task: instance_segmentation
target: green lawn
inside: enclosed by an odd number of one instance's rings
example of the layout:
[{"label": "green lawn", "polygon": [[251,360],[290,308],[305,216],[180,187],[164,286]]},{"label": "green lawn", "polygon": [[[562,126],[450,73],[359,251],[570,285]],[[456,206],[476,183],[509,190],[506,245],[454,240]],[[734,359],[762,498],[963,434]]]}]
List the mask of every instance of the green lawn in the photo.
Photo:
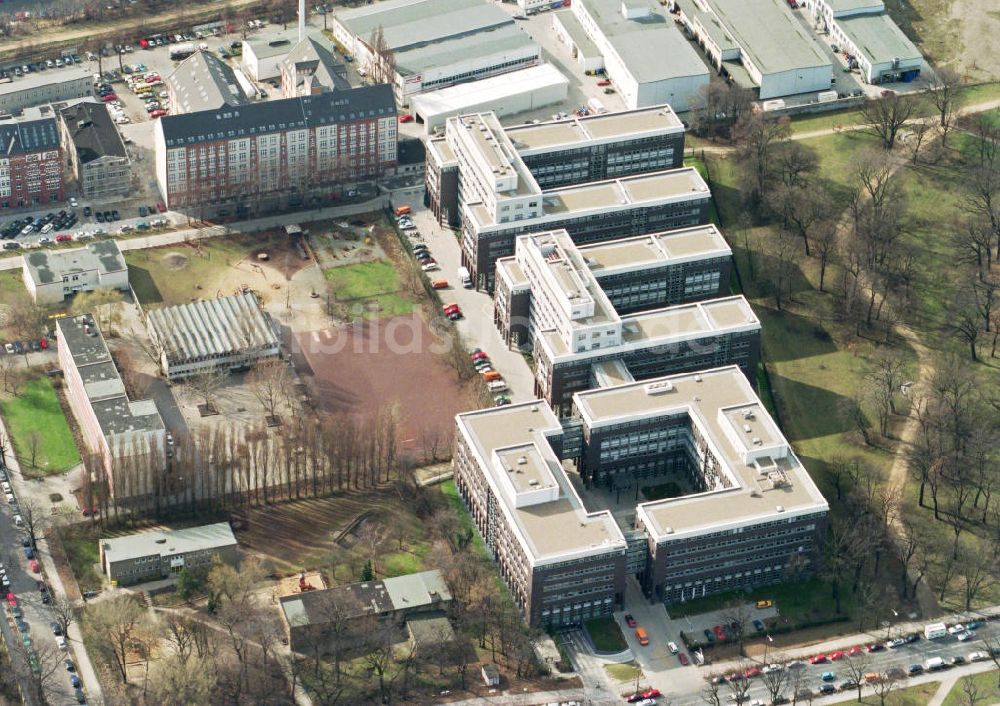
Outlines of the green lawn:
[{"label": "green lawn", "polygon": [[[63,472],[79,463],[80,458],[74,439],[49,378],[43,376],[24,383],[17,397],[0,400],[0,408],[23,471],[28,476]],[[40,435],[34,466],[31,465],[31,443],[33,431]]]},{"label": "green lawn", "polygon": [[[884,706],[926,706],[940,686],[940,682],[934,681],[905,688],[901,688],[891,691],[885,698]],[[866,706],[883,706],[880,698],[866,690],[860,703]],[[839,704],[858,703],[855,690],[853,698],[835,702]]]},{"label": "green lawn", "polygon": [[96,538],[87,536],[89,531],[79,532],[67,529],[61,531],[63,547],[68,558],[74,575],[82,592],[90,590],[99,590],[102,585],[102,576],[95,570],[95,566],[100,561],[98,542]]},{"label": "green lawn", "polygon": [[413,308],[413,302],[400,293],[401,285],[399,275],[392,263],[387,260],[336,267],[324,270],[324,275],[330,284],[334,297],[343,305],[363,307],[362,315],[367,318],[388,317],[409,314]]},{"label": "green lawn", "polygon": [[679,497],[686,492],[676,483],[671,481],[661,484],[643,487],[641,492],[645,499],[650,501],[654,500]]},{"label": "green lawn", "polygon": [[453,480],[450,479],[440,484],[439,487],[442,493],[446,498],[450,506],[456,510],[464,529],[472,529],[474,534],[473,545],[479,554],[489,560],[490,555],[477,531],[476,531],[473,523],[458,492]]},{"label": "green lawn", "polygon": [[[980,703],[991,704],[1000,703],[1000,686],[998,686],[998,679],[1000,675],[996,670],[986,672],[970,676],[978,691],[981,699]],[[965,706],[969,703],[968,698],[963,691],[963,676],[950,691],[943,702],[943,706]]]},{"label": "green lawn", "polygon": [[627,648],[627,643],[617,622],[610,615],[585,621],[585,628],[598,652],[615,653],[623,651]]},{"label": "green lawn", "polygon": [[610,664],[604,666],[606,672],[614,679],[620,682],[634,682],[637,676],[642,674],[641,668],[634,662],[619,664]]}]

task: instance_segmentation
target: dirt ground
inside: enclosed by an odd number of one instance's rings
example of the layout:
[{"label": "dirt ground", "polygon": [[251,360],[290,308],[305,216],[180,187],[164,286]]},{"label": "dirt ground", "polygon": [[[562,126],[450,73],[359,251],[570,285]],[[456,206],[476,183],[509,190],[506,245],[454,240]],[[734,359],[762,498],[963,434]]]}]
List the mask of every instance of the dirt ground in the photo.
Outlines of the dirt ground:
[{"label": "dirt ground", "polygon": [[454,415],[473,406],[467,396],[457,384],[455,372],[441,356],[452,339],[433,332],[418,313],[407,316],[356,322],[342,327],[312,331],[298,336],[296,356],[305,364],[297,366],[304,378],[312,387],[321,406],[328,412],[367,414],[394,404],[399,405],[402,450],[420,451],[427,435],[449,439],[454,425]]},{"label": "dirt ground", "polygon": [[994,0],[904,0],[894,3],[885,3],[889,12],[934,65],[947,64],[964,73],[971,82],[986,82],[1000,80],[1000,8]]}]

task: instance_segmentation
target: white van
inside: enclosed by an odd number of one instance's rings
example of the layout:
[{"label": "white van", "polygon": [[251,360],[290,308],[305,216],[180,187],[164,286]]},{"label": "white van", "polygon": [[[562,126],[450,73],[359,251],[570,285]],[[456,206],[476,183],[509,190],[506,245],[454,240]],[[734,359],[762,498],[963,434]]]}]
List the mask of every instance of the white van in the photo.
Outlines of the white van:
[{"label": "white van", "polygon": [[15,515],[14,516],[14,523],[18,528],[22,528],[24,527],[24,523],[22,518],[21,515],[17,514]]},{"label": "white van", "polygon": [[12,493],[8,492],[5,495],[6,499],[9,504],[13,504],[17,502],[16,501],[15,497]]},{"label": "white van", "polygon": [[925,626],[924,631],[925,639],[930,640],[936,639],[944,637],[948,634],[947,629],[944,623],[933,623]]},{"label": "white van", "polygon": [[487,383],[488,390],[491,392],[503,392],[508,390],[506,383],[502,380],[495,380]]}]

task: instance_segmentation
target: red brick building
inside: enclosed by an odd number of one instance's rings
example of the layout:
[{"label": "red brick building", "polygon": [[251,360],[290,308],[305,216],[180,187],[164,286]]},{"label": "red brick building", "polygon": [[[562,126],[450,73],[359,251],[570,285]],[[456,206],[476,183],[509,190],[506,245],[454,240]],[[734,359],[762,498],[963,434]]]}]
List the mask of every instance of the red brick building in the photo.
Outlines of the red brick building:
[{"label": "red brick building", "polygon": [[55,118],[38,113],[39,117],[18,118],[9,120],[0,120],[0,210],[31,207],[64,200],[63,153],[60,143],[58,123]]},{"label": "red brick building", "polygon": [[396,108],[391,88],[387,84],[345,90],[162,117],[155,126],[156,175],[161,192],[169,208],[203,217],[256,212],[335,200],[345,185],[379,178],[397,166]]}]

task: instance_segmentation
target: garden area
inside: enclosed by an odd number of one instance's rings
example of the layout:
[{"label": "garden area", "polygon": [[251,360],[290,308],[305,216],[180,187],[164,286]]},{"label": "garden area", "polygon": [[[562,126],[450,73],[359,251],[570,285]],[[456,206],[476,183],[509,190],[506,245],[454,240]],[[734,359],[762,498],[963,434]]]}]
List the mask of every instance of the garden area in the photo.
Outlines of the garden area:
[{"label": "garden area", "polygon": [[586,620],[584,624],[585,629],[597,651],[605,653],[616,653],[624,651],[628,646],[619,625],[612,616],[603,616]]},{"label": "garden area", "polygon": [[392,262],[387,260],[344,265],[324,269],[324,275],[338,304],[347,308],[350,313],[357,311],[365,318],[375,318],[399,316],[411,313],[414,307],[414,303],[408,292],[404,291],[398,271]]},{"label": "garden area", "polygon": [[73,435],[65,417],[51,379],[45,376],[38,376],[22,382],[16,395],[4,395],[0,400],[0,414],[3,418],[23,472],[28,477],[60,473],[70,469],[80,462],[80,458]]}]

